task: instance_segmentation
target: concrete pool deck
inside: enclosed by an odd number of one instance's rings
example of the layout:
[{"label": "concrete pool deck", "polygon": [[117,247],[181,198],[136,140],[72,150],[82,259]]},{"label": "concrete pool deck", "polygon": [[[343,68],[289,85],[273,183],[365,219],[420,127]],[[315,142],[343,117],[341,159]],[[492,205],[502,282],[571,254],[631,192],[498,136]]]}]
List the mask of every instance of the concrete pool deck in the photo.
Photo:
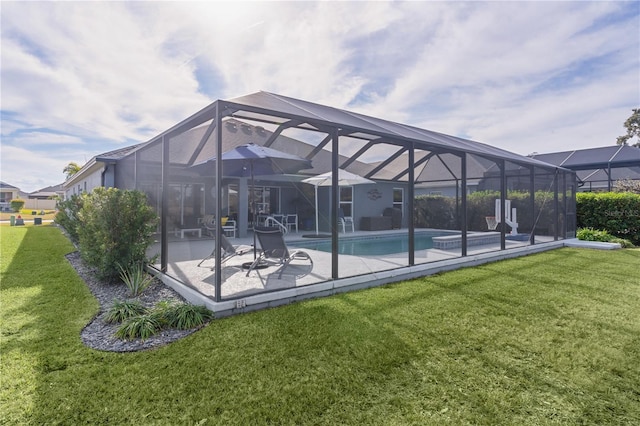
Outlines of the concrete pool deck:
[{"label": "concrete pool deck", "polygon": [[[265,269],[255,270],[246,276],[247,270],[242,268],[242,264],[253,260],[253,251],[231,258],[222,267],[222,302],[215,302],[215,273],[211,268],[216,264],[214,259],[206,260],[200,268],[197,264],[211,253],[214,239],[198,239],[171,241],[169,245],[170,260],[166,274],[161,276],[163,282],[177,291],[191,303],[205,305],[219,317],[291,303],[296,301],[391,283],[451,270],[529,254],[561,247],[571,240],[554,241],[547,237],[536,237],[537,243],[532,246],[524,242],[506,241],[507,250],[500,250],[499,244],[469,247],[467,257],[461,257],[459,249],[453,250],[428,249],[415,251],[415,265],[408,266],[408,253],[403,253],[380,256],[362,256],[340,255],[338,265],[339,279],[331,281],[331,253],[301,248],[313,258],[313,267],[306,261],[293,261],[278,279],[280,266],[272,266]],[[290,251],[296,250],[296,241],[307,241],[300,233],[287,235],[286,240]],[[231,238],[232,245],[249,245],[253,243],[253,238]],[[357,232],[339,235],[342,237],[372,236],[371,232]],[[398,234],[398,230],[375,235]]]}]

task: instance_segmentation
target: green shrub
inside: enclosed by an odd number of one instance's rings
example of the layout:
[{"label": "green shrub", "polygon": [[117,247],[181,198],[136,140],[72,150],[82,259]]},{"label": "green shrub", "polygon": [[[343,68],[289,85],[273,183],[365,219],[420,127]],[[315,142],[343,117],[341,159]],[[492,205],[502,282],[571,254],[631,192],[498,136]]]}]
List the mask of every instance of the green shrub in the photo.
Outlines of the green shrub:
[{"label": "green shrub", "polygon": [[613,243],[618,243],[620,244],[622,248],[633,248],[636,246],[629,240],[616,237],[614,237],[609,241]]},{"label": "green shrub", "polygon": [[13,211],[16,212],[20,212],[20,211],[23,207],[26,201],[18,198],[15,199],[13,199],[10,201],[10,205]]},{"label": "green shrub", "polygon": [[162,328],[169,328],[171,327],[170,323],[171,311],[175,305],[175,302],[165,301],[164,300],[157,303],[153,308],[150,313],[154,316]]},{"label": "green shrub", "polygon": [[165,312],[165,317],[169,327],[183,330],[197,327],[202,325],[209,320],[213,318],[213,313],[204,306],[198,305],[194,305],[187,303],[181,303],[170,307]]},{"label": "green shrub", "polygon": [[108,311],[105,320],[108,323],[120,323],[132,317],[138,316],[147,313],[147,309],[137,300],[127,300],[123,301],[115,300],[111,307]]},{"label": "green shrub", "polygon": [[[201,326],[214,317],[214,314],[204,306],[198,306],[187,303],[171,303],[164,301],[157,304],[152,310],[147,310],[140,305],[133,303],[131,307],[125,307],[126,302],[120,302],[118,310],[115,303],[110,312],[114,311],[118,314],[117,317],[123,323],[116,333],[116,337],[127,340],[138,338],[146,339],[162,330],[166,328],[173,328],[184,330]],[[135,313],[133,309],[140,309],[139,313]]]},{"label": "green shrub", "polygon": [[126,340],[130,340],[138,338],[145,340],[159,332],[162,329],[161,324],[156,315],[152,313],[146,313],[148,314],[139,315],[131,317],[124,321],[123,323],[116,332],[116,337]]},{"label": "green shrub", "polygon": [[63,200],[57,202],[57,207],[58,211],[55,217],[54,222],[66,230],[72,240],[77,243],[79,239],[78,230],[80,226],[79,213],[83,206],[87,193],[79,195],[72,195],[69,199],[62,201]]},{"label": "green shrub", "polygon": [[636,245],[640,244],[640,194],[636,194],[625,192],[609,192],[605,193],[577,193],[577,224],[578,228],[589,228],[605,230],[613,236],[629,240]]},{"label": "green shrub", "polygon": [[100,278],[116,281],[120,274],[118,265],[122,265],[125,269],[135,264],[150,263],[146,256],[146,250],[153,241],[153,237],[158,219],[156,214],[146,201],[146,196],[142,191],[122,190],[114,188],[97,188],[86,197],[82,207],[78,214],[79,224],[78,231],[80,251],[83,259],[90,265],[95,267]]},{"label": "green shrub", "polygon": [[582,228],[577,231],[577,237],[579,240],[590,241],[606,242],[619,243],[622,248],[631,248],[636,246],[629,240],[613,236],[605,230],[596,230],[592,228]]},{"label": "green shrub", "polygon": [[582,228],[577,231],[577,238],[580,240],[588,241],[607,242],[611,241],[614,237],[606,231],[602,230],[598,230],[591,228]]},{"label": "green shrub", "polygon": [[120,272],[120,277],[130,291],[131,296],[135,297],[141,294],[153,281],[154,277],[145,271],[144,264],[140,263],[135,263],[126,268],[117,263],[117,265]]}]

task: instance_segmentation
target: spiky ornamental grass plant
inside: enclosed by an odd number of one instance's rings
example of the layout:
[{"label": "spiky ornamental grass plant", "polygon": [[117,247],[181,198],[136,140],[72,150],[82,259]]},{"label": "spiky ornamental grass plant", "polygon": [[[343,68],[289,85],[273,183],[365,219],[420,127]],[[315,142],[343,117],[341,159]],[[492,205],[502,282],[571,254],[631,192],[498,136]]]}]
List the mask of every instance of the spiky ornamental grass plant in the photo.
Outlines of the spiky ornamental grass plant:
[{"label": "spiky ornamental grass plant", "polygon": [[168,321],[169,327],[185,330],[201,326],[209,320],[213,318],[213,313],[204,306],[182,303],[173,306],[167,310],[166,316]]},{"label": "spiky ornamental grass plant", "polygon": [[106,319],[107,322],[119,322],[123,323],[116,333],[116,337],[127,340],[138,338],[145,340],[163,329],[170,328],[185,330],[201,326],[214,317],[214,313],[203,306],[197,306],[186,303],[172,303],[164,301],[160,302],[149,311],[136,301],[115,302]]},{"label": "spiky ornamental grass plant", "polygon": [[140,263],[136,263],[125,268],[118,263],[117,265],[120,272],[120,278],[126,285],[129,290],[132,297],[138,297],[153,281],[154,277],[145,271],[144,264]]},{"label": "spiky ornamental grass plant", "polygon": [[159,332],[162,328],[161,322],[156,314],[152,312],[132,317],[124,321],[120,328],[116,332],[116,337],[126,340],[132,340],[138,338],[145,340]]},{"label": "spiky ornamental grass plant", "polygon": [[126,301],[115,300],[113,304],[107,313],[105,320],[108,323],[120,323],[130,318],[147,313],[147,309],[137,300],[124,300]]}]

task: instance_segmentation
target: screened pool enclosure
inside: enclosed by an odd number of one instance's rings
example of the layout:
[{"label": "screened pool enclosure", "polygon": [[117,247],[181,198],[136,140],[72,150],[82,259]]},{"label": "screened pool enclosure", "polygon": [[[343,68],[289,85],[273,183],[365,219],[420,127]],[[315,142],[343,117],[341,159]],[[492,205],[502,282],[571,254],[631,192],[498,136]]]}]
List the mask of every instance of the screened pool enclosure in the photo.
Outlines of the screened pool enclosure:
[{"label": "screened pool enclosure", "polygon": [[[262,301],[328,294],[338,289],[397,280],[407,271],[419,275],[422,265],[468,258],[484,253],[505,252],[524,247],[540,247],[575,235],[575,174],[568,170],[477,142],[266,92],[260,92],[229,100],[219,100],[149,141],[116,163],[116,187],[143,190],[161,218],[156,241],[148,255],[157,255],[154,266],[165,278],[212,303],[233,302],[233,307],[243,307],[245,298],[262,294]],[[278,229],[288,253],[305,253],[313,262],[295,256],[286,266],[253,261],[271,247],[261,247],[254,231],[263,227]],[[311,178],[328,172],[330,178],[321,184]],[[261,154],[247,154],[248,147]]]}]

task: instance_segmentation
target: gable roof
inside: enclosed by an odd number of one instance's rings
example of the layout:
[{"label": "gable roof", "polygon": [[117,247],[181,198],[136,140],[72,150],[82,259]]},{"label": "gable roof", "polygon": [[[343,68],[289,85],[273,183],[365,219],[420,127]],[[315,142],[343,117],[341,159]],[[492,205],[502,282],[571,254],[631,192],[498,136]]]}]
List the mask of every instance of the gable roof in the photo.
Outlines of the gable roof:
[{"label": "gable roof", "polygon": [[82,179],[84,174],[90,170],[94,170],[94,166],[98,167],[97,163],[113,163],[123,158],[137,149],[145,143],[136,144],[99,154],[93,157],[83,165],[79,171],[68,178],[62,185],[63,188],[68,186],[75,181]]},{"label": "gable roof", "polygon": [[13,190],[18,190],[20,189],[14,186],[1,181],[0,182],[0,189]]}]

